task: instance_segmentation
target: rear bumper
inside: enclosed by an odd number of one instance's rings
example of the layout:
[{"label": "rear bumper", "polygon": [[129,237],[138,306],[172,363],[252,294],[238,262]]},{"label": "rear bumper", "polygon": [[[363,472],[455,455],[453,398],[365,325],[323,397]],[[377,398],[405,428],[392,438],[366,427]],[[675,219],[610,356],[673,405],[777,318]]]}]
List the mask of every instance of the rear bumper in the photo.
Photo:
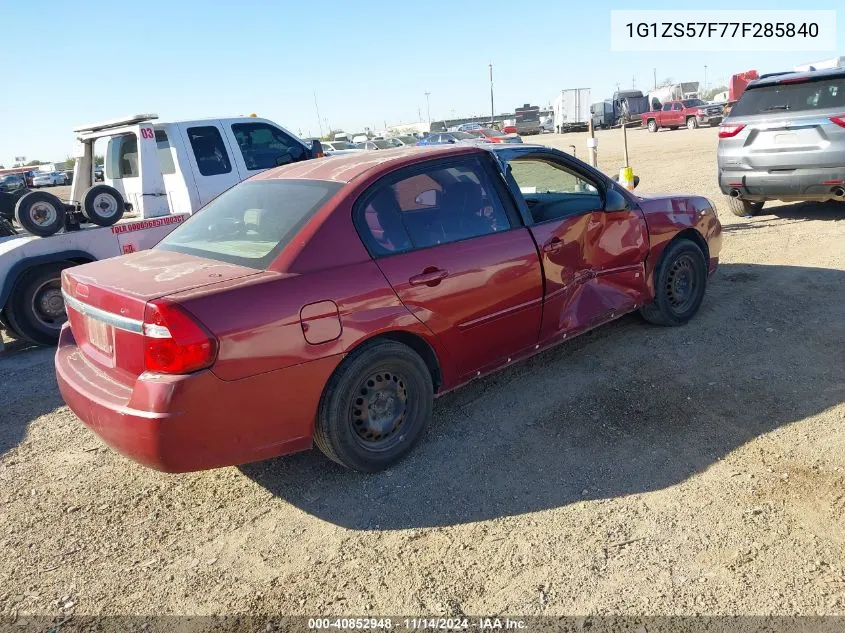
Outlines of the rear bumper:
[{"label": "rear bumper", "polygon": [[67,324],[62,330],[55,360],[57,381],[64,400],[85,425],[120,453],[151,468],[167,472],[185,472],[247,463],[311,448],[313,425],[323,386],[341,358],[334,356],[235,381],[223,381],[207,370],[184,376],[141,374],[130,387],[105,376],[88,361],[77,346]]},{"label": "rear bumper", "polygon": [[721,192],[728,196],[733,189],[739,190],[740,198],[750,200],[763,200],[776,199],[790,201],[818,200],[823,201],[833,199],[832,190],[845,184],[845,165],[840,167],[799,169],[780,172],[771,172],[767,170],[753,171],[744,170],[738,171],[719,170],[719,185]]}]

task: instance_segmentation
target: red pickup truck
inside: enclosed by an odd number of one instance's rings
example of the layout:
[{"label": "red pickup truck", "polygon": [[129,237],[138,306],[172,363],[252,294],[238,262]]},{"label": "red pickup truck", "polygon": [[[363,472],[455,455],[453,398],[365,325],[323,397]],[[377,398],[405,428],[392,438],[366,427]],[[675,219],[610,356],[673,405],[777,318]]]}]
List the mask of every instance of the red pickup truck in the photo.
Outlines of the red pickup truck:
[{"label": "red pickup truck", "polygon": [[684,126],[690,129],[694,129],[702,125],[715,126],[722,122],[723,116],[723,108],[717,104],[709,105],[699,99],[687,99],[680,101],[671,101],[662,104],[661,110],[642,113],[642,124],[651,132],[656,132],[662,127],[673,129]]}]

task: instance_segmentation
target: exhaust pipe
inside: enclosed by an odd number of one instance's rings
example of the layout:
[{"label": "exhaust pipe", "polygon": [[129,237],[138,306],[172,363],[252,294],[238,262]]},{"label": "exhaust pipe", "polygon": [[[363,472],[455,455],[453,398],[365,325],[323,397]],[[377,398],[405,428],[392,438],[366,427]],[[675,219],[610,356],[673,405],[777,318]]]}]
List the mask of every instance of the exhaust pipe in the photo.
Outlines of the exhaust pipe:
[{"label": "exhaust pipe", "polygon": [[845,188],[844,188],[840,186],[832,189],[832,194],[837,198],[845,198]]},{"label": "exhaust pipe", "polygon": [[739,198],[740,194],[741,193],[739,189],[735,188],[732,188],[729,193],[730,197],[735,198]]}]

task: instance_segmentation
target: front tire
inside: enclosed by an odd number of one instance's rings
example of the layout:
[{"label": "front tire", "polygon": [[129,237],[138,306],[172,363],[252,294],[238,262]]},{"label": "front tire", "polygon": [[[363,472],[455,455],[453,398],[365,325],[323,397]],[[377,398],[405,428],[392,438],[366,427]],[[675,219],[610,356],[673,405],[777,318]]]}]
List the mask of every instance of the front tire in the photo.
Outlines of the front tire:
[{"label": "front tire", "polygon": [[366,473],[378,472],[393,465],[408,453],[420,437],[431,416],[433,401],[433,387],[431,375],[424,361],[413,350],[398,342],[385,340],[366,345],[352,352],[337,369],[325,387],[318,411],[314,434],[315,443],[326,456],[347,468]]},{"label": "front tire", "polygon": [[751,201],[728,196],[727,199],[729,208],[734,215],[740,217],[751,217],[759,213],[762,209],[764,205],[764,201]]},{"label": "front tire", "polygon": [[4,311],[10,330],[26,339],[41,345],[57,345],[61,326],[67,319],[61,292],[61,271],[74,265],[68,261],[55,264],[41,266],[25,271],[16,281]]},{"label": "front tire", "polygon": [[650,119],[647,123],[647,128],[650,133],[656,133],[658,130],[658,126],[655,119]]},{"label": "front tire", "polygon": [[643,306],[640,310],[643,317],[651,323],[664,326],[679,326],[689,321],[699,309],[706,290],[708,274],[708,264],[702,249],[694,242],[688,239],[677,239],[668,245],[654,274],[655,297],[653,303]]},{"label": "front tire", "polygon": [[686,125],[688,129],[693,130],[698,128],[699,126],[697,119],[694,117],[689,117],[687,120]]}]

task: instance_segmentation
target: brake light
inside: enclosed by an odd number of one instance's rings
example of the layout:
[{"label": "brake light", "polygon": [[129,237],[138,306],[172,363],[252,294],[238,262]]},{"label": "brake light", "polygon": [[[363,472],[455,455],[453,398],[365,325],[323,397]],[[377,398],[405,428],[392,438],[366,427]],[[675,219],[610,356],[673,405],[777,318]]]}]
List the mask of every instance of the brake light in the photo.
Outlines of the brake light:
[{"label": "brake light", "polygon": [[208,367],[214,362],[217,352],[217,341],[199,322],[180,307],[157,299],[146,304],[143,328],[144,344],[144,363],[147,371],[172,374],[185,374]]},{"label": "brake light", "polygon": [[719,138],[728,138],[736,136],[745,126],[744,124],[736,124],[734,125],[728,124],[724,125],[720,125],[718,134]]},{"label": "brake light", "polygon": [[845,128],[845,115],[842,115],[838,116],[830,117],[830,120],[835,124],[841,127]]}]

